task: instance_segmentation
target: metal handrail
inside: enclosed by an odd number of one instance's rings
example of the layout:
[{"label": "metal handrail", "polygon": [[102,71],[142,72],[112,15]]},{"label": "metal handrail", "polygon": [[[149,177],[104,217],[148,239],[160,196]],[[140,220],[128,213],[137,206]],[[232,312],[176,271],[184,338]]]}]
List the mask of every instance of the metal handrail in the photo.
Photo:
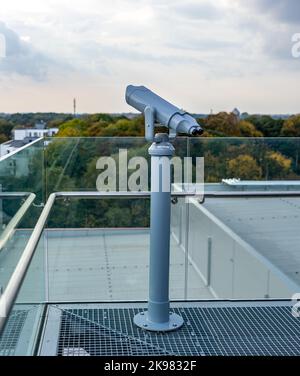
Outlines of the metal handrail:
[{"label": "metal handrail", "polygon": [[46,221],[55,200],[56,194],[54,193],[49,196],[49,197],[47,202],[41,214],[31,235],[25,248],[13,273],[10,278],[8,283],[0,299],[0,314],[3,314],[0,317],[0,333],[5,325],[24,278],[25,276],[31,260],[36,248],[44,227]]},{"label": "metal handrail", "polygon": [[13,199],[28,196],[32,193],[30,192],[2,192],[1,190],[0,194],[0,198],[9,199]]},{"label": "metal handrail", "polygon": [[204,198],[261,198],[272,197],[276,198],[289,197],[300,197],[300,190],[298,191],[288,191],[284,190],[286,191],[217,191],[205,192],[203,195]]},{"label": "metal handrail", "polygon": [[0,195],[0,199],[3,196],[10,198],[22,197],[28,195],[27,199],[25,201],[10,221],[5,228],[0,237],[0,252],[11,237],[13,234],[17,226],[22,219],[33,202],[37,196],[33,193],[14,193],[14,195]]},{"label": "metal handrail", "polygon": [[[211,191],[203,193],[202,195],[194,192],[182,191],[175,192],[171,192],[172,197],[178,198],[185,197],[196,198],[199,196],[206,198],[246,198],[285,197],[300,197],[300,190],[298,191],[226,191]],[[95,199],[100,197],[107,198],[150,198],[151,192],[125,192],[120,191],[116,192],[109,192],[87,191],[77,191],[71,192],[66,191],[64,192],[55,192],[57,198],[78,198]]]},{"label": "metal handrail", "polygon": [[[141,191],[133,192],[135,191],[125,191],[109,192],[89,191],[65,192],[59,192],[55,193],[57,198],[77,198],[96,199],[101,197],[104,198],[130,198],[134,199],[143,198],[150,198],[151,192]],[[172,192],[171,195],[176,198],[185,197],[195,197],[195,192]]]},{"label": "metal handrail", "polygon": [[[0,317],[0,332],[2,331],[7,321],[8,317],[21,286],[43,231],[46,222],[56,198],[82,198],[86,199],[91,198],[93,199],[102,197],[103,198],[149,198],[151,193],[152,192],[88,192],[86,191],[82,192],[58,192],[50,194],[48,199],[31,235],[19,261],[9,281],[5,290],[0,299],[0,311],[5,313],[4,317]],[[227,197],[265,197],[300,196],[300,192],[290,192],[286,191],[282,192],[276,192],[209,192],[204,195],[205,198]],[[172,196],[177,198],[190,197],[195,197],[195,193],[185,192],[172,192]]]}]

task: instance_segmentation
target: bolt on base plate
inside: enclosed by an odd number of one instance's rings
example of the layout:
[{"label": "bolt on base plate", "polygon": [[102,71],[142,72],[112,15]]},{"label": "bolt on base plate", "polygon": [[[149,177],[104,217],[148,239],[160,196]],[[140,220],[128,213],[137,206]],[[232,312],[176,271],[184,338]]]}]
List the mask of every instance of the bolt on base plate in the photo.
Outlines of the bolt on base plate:
[{"label": "bolt on base plate", "polygon": [[148,318],[148,313],[146,310],[145,312],[141,312],[136,315],[135,315],[133,320],[136,325],[141,328],[150,331],[162,332],[173,331],[178,329],[182,326],[184,322],[182,317],[175,313],[171,312],[170,313],[169,317],[169,321],[164,323],[159,323],[151,321]]}]

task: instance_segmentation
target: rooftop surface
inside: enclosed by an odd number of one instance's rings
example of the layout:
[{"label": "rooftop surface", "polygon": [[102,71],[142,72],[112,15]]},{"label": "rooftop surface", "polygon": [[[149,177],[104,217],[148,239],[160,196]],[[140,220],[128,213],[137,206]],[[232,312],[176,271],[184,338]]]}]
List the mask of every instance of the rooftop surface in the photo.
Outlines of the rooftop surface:
[{"label": "rooftop surface", "polygon": [[[18,300],[24,302],[32,302],[44,300],[53,302],[86,301],[146,301],[148,296],[149,244],[149,229],[77,229],[69,230],[59,229],[57,230],[47,230],[40,242],[24,283]],[[185,298],[185,279],[186,265],[188,265],[188,299],[213,299],[212,295],[191,263],[185,264],[185,253],[172,237],[171,239],[170,270],[170,297],[174,300],[180,300]],[[9,249],[3,254],[2,271],[2,278],[11,273],[20,255],[20,251],[29,234],[25,231],[18,231]]]}]

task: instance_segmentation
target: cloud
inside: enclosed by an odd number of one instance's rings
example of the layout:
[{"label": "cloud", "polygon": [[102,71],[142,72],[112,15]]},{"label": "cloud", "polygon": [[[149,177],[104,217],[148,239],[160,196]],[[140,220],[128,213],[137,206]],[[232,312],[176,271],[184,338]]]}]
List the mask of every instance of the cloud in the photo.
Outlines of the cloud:
[{"label": "cloud", "polygon": [[254,7],[257,11],[257,12],[261,13],[265,15],[270,15],[276,19],[282,22],[287,23],[295,23],[300,25],[300,0],[253,0],[248,2],[248,6]]},{"label": "cloud", "polygon": [[267,59],[267,63],[271,63],[275,67],[285,70],[290,69],[294,70],[299,68],[299,61],[295,61],[291,54],[292,44],[291,39],[293,34],[300,29],[300,0],[254,0],[246,2],[239,0],[240,7],[244,10],[240,24],[241,29],[245,20],[251,18],[253,21],[248,25],[249,31],[253,33],[253,38],[260,40],[260,47],[256,50]]},{"label": "cloud", "polygon": [[0,72],[10,75],[11,74],[15,74],[23,76],[26,76],[38,81],[42,81],[46,79],[50,68],[57,64],[50,58],[36,49],[29,43],[30,39],[28,36],[24,37],[20,37],[15,31],[9,28],[2,22],[0,22],[0,33],[5,37],[6,51],[6,57],[0,60]]},{"label": "cloud", "polygon": [[[105,103],[110,110],[116,110],[123,105],[123,88],[129,81],[147,84],[159,92],[170,92],[176,102],[186,101],[186,105],[193,104],[196,112],[200,102],[210,109],[214,101],[222,107],[228,98],[232,98],[228,109],[238,106],[242,97],[248,108],[258,107],[262,98],[274,108],[276,94],[280,97],[283,85],[286,93],[292,92],[291,76],[299,77],[299,60],[291,57],[291,35],[299,31],[300,0],[213,0],[100,0],[43,0],[28,0],[20,7],[20,0],[11,0],[1,5],[1,18],[9,27],[0,22],[0,33],[5,34],[8,44],[8,57],[0,62],[0,80],[5,79],[18,98],[20,82],[26,82],[23,87],[44,89],[44,97],[37,95],[31,100],[34,104],[49,96],[55,103],[59,97],[62,104],[64,96],[73,97],[75,91],[86,98],[85,108],[99,110],[99,104]],[[290,103],[300,102],[295,96],[287,95],[285,108],[291,108]],[[10,107],[7,97],[2,94],[1,102],[6,101]],[[257,86],[261,97],[258,101]],[[204,90],[199,93],[196,87]],[[272,90],[267,91],[271,84]]]},{"label": "cloud", "polygon": [[222,14],[221,9],[214,6],[210,3],[206,2],[194,2],[188,1],[190,2],[181,2],[177,4],[170,6],[171,11],[175,12],[179,16],[187,18],[193,20],[203,20],[208,21],[215,20],[220,18]]}]

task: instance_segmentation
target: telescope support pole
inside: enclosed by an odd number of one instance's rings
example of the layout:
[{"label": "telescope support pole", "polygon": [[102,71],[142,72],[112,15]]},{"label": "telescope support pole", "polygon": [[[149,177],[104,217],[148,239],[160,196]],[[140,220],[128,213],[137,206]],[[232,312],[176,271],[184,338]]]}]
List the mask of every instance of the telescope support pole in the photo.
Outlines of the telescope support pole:
[{"label": "telescope support pole", "polygon": [[141,328],[151,331],[169,331],[178,329],[183,325],[183,321],[182,317],[174,313],[170,312],[169,289],[170,247],[170,228],[171,206],[171,181],[170,160],[174,153],[174,148],[169,142],[169,138],[167,134],[157,134],[154,142],[149,149],[149,153],[151,156],[151,207],[150,252],[149,283],[149,290],[148,311],[137,314],[134,318],[134,323]]}]

